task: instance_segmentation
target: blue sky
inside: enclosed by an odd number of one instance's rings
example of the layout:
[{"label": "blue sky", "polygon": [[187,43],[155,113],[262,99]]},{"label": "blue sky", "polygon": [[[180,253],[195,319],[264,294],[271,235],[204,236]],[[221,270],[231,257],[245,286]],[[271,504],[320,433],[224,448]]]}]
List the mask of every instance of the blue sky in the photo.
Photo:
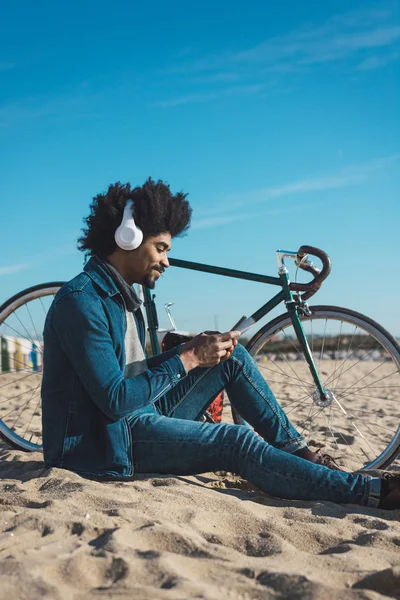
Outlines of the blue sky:
[{"label": "blue sky", "polygon": [[[140,185],[149,175],[169,182],[173,191],[187,191],[193,208],[193,225],[187,237],[175,241],[171,256],[274,275],[276,271],[275,249],[295,249],[304,243],[324,248],[333,260],[333,271],[314,301],[347,306],[375,318],[396,335],[400,335],[398,300],[400,293],[399,244],[400,196],[400,6],[398,2],[325,1],[237,2],[137,2],[89,0],[64,3],[19,1],[2,3],[0,54],[0,244],[0,303],[21,289],[39,282],[70,279],[83,267],[83,256],[75,248],[92,197],[117,180]],[[277,290],[265,286],[172,269],[157,283],[157,302],[175,301],[174,315],[179,327],[197,330],[213,327],[228,328],[244,313],[249,314]]]}]

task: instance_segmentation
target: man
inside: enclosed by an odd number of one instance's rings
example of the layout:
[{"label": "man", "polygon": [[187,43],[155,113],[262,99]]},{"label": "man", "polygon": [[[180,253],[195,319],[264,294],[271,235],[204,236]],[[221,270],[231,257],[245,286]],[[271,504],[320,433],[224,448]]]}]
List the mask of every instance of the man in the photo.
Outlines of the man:
[{"label": "man", "polygon": [[[146,359],[144,352],[145,327],[139,301],[131,285],[137,283],[151,288],[169,265],[167,254],[171,248],[171,240],[189,229],[191,210],[184,193],[172,194],[168,185],[148,179],[141,188],[118,183],[94,198],[78,248],[91,256],[82,273],[61,287],[49,311],[44,329],[43,420],[43,444],[45,465],[62,467],[93,477],[130,477],[135,473],[193,474],[217,470],[236,472],[271,495],[285,498],[355,503],[389,509],[400,507],[400,481],[396,478],[379,479],[340,471],[328,457],[312,452],[286,416],[246,350],[237,344],[238,332],[204,333],[161,355]],[[233,425],[203,423],[201,418],[210,401],[225,388],[232,404],[254,429]]]}]

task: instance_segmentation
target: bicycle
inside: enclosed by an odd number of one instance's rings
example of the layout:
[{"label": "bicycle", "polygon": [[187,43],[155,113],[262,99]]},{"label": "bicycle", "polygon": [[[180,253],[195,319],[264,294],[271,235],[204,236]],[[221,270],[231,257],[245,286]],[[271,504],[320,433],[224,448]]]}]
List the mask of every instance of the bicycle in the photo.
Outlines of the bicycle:
[{"label": "bicycle", "polygon": [[[244,330],[256,323],[281,303],[285,304],[286,312],[272,320],[257,331],[246,345],[293,424],[305,435],[310,447],[323,447],[347,470],[387,468],[400,453],[400,366],[400,347],[395,338],[376,322],[353,310],[331,306],[309,306],[307,301],[316,293],[331,271],[330,257],[318,248],[303,245],[298,252],[277,250],[278,278],[176,259],[169,259],[171,266],[205,272],[278,286],[282,289],[248,318],[243,317],[235,327]],[[39,359],[36,367],[21,361],[21,355],[34,345],[38,346],[39,358],[43,348],[36,323],[43,323],[50,302],[64,282],[52,282],[31,287],[10,298],[0,308],[0,336],[17,336],[26,341],[26,347],[14,352],[14,365],[8,357],[8,372],[0,371],[0,437],[14,448],[29,451],[41,450],[40,400],[41,366]],[[145,310],[152,354],[160,352],[157,312],[154,297],[149,289],[143,288]],[[294,259],[297,268],[312,274],[313,279],[306,284],[290,281],[285,259]],[[309,258],[310,254],[320,259],[323,267],[320,271]],[[243,423],[241,417],[232,409],[233,422]],[[26,312],[28,321],[22,320]]]}]

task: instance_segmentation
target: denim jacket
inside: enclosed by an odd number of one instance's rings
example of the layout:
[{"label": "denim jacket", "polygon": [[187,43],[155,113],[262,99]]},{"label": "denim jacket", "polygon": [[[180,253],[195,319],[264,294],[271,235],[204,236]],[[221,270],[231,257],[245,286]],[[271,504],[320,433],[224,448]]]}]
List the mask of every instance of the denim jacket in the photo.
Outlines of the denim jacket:
[{"label": "denim jacket", "polygon": [[[43,445],[45,466],[56,466],[93,476],[128,477],[133,474],[132,435],[128,420],[136,411],[146,407],[151,408],[153,403],[188,375],[179,356],[180,347],[147,360],[147,371],[133,378],[124,378],[126,317],[123,299],[118,289],[108,273],[96,259],[91,258],[80,274],[62,286],[49,309],[44,328],[44,346],[42,394]],[[138,332],[144,348],[144,327],[138,326]]]}]

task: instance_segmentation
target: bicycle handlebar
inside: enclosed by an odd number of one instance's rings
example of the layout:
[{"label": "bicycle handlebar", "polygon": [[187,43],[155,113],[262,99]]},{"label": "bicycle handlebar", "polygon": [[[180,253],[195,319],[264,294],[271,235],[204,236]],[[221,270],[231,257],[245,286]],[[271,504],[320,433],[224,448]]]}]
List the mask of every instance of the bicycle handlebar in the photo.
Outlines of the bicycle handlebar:
[{"label": "bicycle handlebar", "polygon": [[[302,295],[302,300],[307,300],[318,291],[321,286],[323,281],[327,278],[331,270],[331,258],[323,251],[314,247],[306,245],[302,245],[297,252],[296,265],[303,270],[311,273],[315,277],[312,281],[306,284],[291,282],[289,287],[293,291],[304,292]],[[305,260],[308,254],[315,256],[321,260],[322,264],[322,270],[319,270],[312,262]]]}]

